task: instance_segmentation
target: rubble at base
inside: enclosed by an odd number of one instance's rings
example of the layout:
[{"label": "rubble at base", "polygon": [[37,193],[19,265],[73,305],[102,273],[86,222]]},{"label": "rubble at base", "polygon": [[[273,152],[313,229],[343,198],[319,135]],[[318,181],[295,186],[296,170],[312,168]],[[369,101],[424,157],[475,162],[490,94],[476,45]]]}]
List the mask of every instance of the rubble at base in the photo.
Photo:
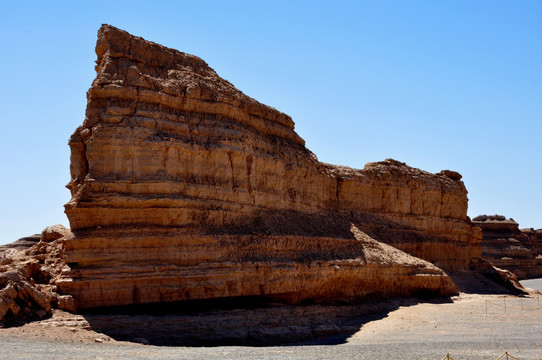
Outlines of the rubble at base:
[{"label": "rubble at base", "polygon": [[19,241],[0,247],[0,323],[6,324],[29,321],[35,319],[41,319],[50,315],[53,307],[76,313],[77,309],[74,298],[70,295],[59,294],[55,281],[60,275],[63,270],[67,270],[62,254],[63,250],[63,242],[73,234],[61,225],[47,227],[40,236],[39,242],[25,240]]}]

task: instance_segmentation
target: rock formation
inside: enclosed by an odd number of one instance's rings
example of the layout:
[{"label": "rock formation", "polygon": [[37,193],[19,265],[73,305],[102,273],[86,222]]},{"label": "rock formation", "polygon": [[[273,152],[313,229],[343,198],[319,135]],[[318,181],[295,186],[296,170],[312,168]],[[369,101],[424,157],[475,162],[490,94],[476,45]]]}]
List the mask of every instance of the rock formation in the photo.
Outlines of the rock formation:
[{"label": "rock formation", "polygon": [[35,318],[42,318],[50,314],[53,307],[72,311],[76,310],[74,299],[69,295],[60,295],[57,288],[54,284],[55,280],[59,277],[65,265],[62,255],[62,241],[71,236],[71,232],[60,225],[46,227],[42,234],[23,238],[10,244],[0,246],[0,326],[5,320],[12,321],[18,321]]},{"label": "rock formation", "polygon": [[31,247],[39,242],[41,238],[41,234],[36,234],[24,237],[17,240],[9,244],[4,245],[0,245],[0,254],[4,254],[8,252],[12,252],[18,250],[25,250]]},{"label": "rock formation", "polygon": [[512,219],[507,219],[501,215],[481,215],[473,218],[473,223],[480,227],[483,235],[482,244],[482,257],[489,261],[497,267],[511,271],[520,279],[538,278],[542,278],[542,229],[537,230],[531,229],[524,229],[520,230],[518,224]]},{"label": "rock formation", "polygon": [[526,228],[521,230],[522,233],[527,236],[528,240],[529,247],[536,257],[542,254],[542,229]]},{"label": "rock formation", "polygon": [[467,219],[467,192],[459,174],[446,170],[434,175],[392,160],[367,164],[362,171],[318,162],[295,131],[292,118],[247,96],[214,72],[202,59],[130,35],[106,24],[98,31],[96,77],[88,93],[87,117],[71,138],[71,200],[65,207],[74,236],[65,241],[66,260],[71,269],[57,284],[63,292],[74,295],[81,308],[116,305],[231,297],[257,296],[295,303],[305,300],[326,301],[348,301],[370,296],[409,295],[422,292],[446,295],[458,292],[454,284],[442,270],[465,271],[476,264],[480,256],[480,231]]}]

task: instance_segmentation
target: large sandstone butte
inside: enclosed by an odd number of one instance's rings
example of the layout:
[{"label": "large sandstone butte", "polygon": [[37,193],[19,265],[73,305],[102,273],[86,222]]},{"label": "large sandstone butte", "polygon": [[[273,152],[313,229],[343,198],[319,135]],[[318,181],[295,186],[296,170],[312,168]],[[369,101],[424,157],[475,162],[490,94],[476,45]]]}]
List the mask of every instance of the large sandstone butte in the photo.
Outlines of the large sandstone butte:
[{"label": "large sandstone butte", "polygon": [[367,164],[362,171],[318,162],[295,131],[292,118],[249,97],[224,80],[200,58],[149,42],[105,24],[98,32],[96,77],[89,92],[85,122],[71,136],[71,200],[65,207],[74,236],[65,241],[66,260],[71,269],[57,284],[62,292],[74,295],[80,308],[214,298],[256,296],[295,303],[304,300],[327,301],[349,301],[371,296],[381,297],[422,293],[449,295],[458,292],[453,282],[444,271],[466,271],[479,261],[481,233],[467,218],[467,192],[459,174],[446,170],[434,175],[393,160]]},{"label": "large sandstone butte", "polygon": [[473,218],[473,223],[480,227],[483,233],[482,246],[482,257],[489,261],[497,267],[511,271],[520,279],[538,278],[542,277],[542,229],[519,229],[519,225],[512,219],[508,219],[501,215],[481,215]]}]

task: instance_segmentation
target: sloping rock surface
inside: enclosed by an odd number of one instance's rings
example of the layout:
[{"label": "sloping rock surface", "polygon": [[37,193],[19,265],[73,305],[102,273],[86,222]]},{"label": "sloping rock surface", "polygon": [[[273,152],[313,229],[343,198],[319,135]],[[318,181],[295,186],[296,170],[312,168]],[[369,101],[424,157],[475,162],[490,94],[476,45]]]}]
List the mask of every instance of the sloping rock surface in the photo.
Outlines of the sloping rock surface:
[{"label": "sloping rock surface", "polygon": [[519,229],[518,223],[501,215],[481,215],[473,218],[473,223],[480,227],[483,235],[482,244],[482,257],[494,264],[497,267],[511,271],[520,279],[538,278],[542,277],[542,229],[537,230],[531,229]]},{"label": "sloping rock surface", "polygon": [[448,295],[458,291],[443,270],[465,271],[480,259],[480,232],[467,217],[467,192],[459,174],[446,170],[434,175],[391,159],[367,165],[361,170],[321,163],[306,149],[290,117],[249,97],[221,78],[202,59],[140,39],[106,24],[98,31],[96,77],[90,89],[85,121],[71,136],[71,200],[65,207],[74,236],[65,242],[66,260],[71,269],[57,284],[64,293],[73,294],[82,308],[117,305],[230,297],[260,296],[295,303],[305,300],[328,301],[349,301],[369,296],[407,295],[420,292]]}]

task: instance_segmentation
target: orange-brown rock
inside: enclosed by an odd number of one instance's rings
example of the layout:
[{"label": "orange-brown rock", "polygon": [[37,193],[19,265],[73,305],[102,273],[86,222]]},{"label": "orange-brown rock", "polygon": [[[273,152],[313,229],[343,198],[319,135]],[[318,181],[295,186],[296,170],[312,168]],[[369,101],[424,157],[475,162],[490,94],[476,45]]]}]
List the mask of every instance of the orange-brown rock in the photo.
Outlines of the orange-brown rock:
[{"label": "orange-brown rock", "polygon": [[527,236],[529,246],[536,256],[542,255],[542,229],[526,228],[525,229],[521,229],[521,232],[526,236]]},{"label": "orange-brown rock", "polygon": [[62,255],[63,249],[62,242],[71,236],[71,232],[60,224],[46,228],[40,235],[23,238],[13,243],[0,247],[0,325],[30,320],[43,317],[50,314],[53,307],[72,311],[76,310],[74,298],[69,295],[62,295],[58,294],[55,282],[60,276],[66,265]]},{"label": "orange-brown rock", "polygon": [[392,296],[426,292],[449,295],[457,291],[451,279],[440,269],[466,271],[480,256],[480,233],[467,217],[467,192],[457,173],[446,170],[434,175],[393,160],[367,164],[362,171],[318,162],[295,131],[292,118],[249,97],[218,76],[202,59],[146,41],[105,24],[98,32],[96,77],[88,93],[86,119],[71,137],[71,200],[65,207],[74,236],[65,242],[66,260],[72,269],[58,284],[63,292],[73,294],[81,307],[88,307],[242,296],[260,296],[292,302],[304,300],[352,300],[371,295]]},{"label": "orange-brown rock", "polygon": [[473,218],[473,223],[480,227],[483,233],[482,248],[482,257],[494,264],[497,267],[511,271],[520,279],[538,278],[542,277],[542,230],[526,229],[520,230],[518,224],[512,219],[507,219],[501,215],[481,215]]}]

